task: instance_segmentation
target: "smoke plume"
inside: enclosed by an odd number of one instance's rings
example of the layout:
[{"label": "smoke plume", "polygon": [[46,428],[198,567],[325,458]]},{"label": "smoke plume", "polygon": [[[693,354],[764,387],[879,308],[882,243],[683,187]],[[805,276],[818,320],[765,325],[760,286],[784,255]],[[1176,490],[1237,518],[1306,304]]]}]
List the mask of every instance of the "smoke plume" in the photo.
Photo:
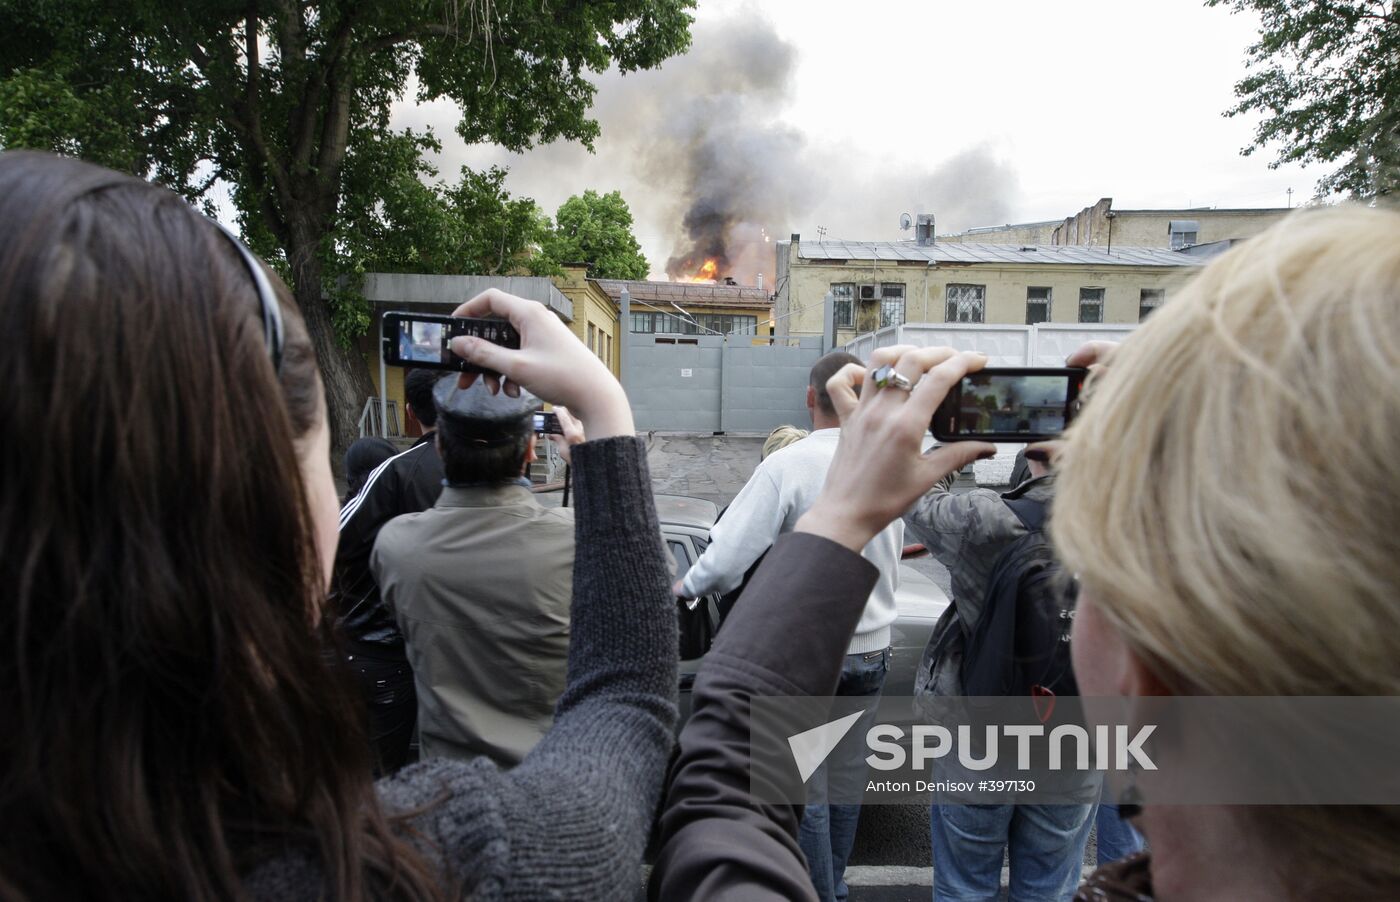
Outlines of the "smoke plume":
[{"label": "smoke plume", "polygon": [[[753,286],[758,275],[774,273],[775,241],[799,230],[812,240],[819,225],[829,236],[860,240],[897,238],[900,213],[934,212],[940,232],[1005,221],[1016,186],[1015,174],[987,148],[967,149],[936,168],[911,167],[873,151],[870,135],[898,134],[898,128],[857,129],[846,112],[832,109],[830,126],[815,139],[783,119],[794,99],[798,50],[751,6],[725,18],[696,23],[691,51],[654,70],[623,75],[613,69],[600,76],[593,112],[602,129],[593,154],[574,144],[553,144],[518,155],[484,147],[450,150],[438,164],[448,174],[461,164],[510,166],[509,188],[537,198],[548,211],[583,189],[621,190],[633,210],[639,238],[654,268],[677,280],[699,276],[706,261],[714,260],[714,276]],[[425,105],[398,117],[398,125],[432,125],[444,137],[441,118],[456,112]],[[941,157],[951,148],[928,147],[919,156]]]}]

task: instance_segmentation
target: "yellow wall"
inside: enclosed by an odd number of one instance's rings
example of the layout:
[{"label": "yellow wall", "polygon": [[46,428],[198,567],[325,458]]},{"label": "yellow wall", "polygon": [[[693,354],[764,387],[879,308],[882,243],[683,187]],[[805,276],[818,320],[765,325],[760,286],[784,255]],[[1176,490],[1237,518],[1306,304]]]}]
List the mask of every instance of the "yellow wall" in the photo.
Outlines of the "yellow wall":
[{"label": "yellow wall", "polygon": [[[944,264],[933,267],[896,265],[893,261],[872,267],[869,262],[858,264],[792,263],[787,287],[789,302],[788,332],[797,335],[820,335],[823,328],[823,300],[832,283],[905,282],[905,321],[909,323],[944,323],[947,284],[979,284],[985,286],[985,323],[1025,325],[1028,286],[1051,288],[1051,321],[1061,323],[1078,322],[1079,288],[1105,288],[1103,323],[1137,323],[1141,289],[1166,289],[1166,300],[1194,271],[1195,267],[1105,267],[1049,265]],[[879,302],[856,303],[856,329],[838,329],[837,344],[878,328]]]},{"label": "yellow wall", "polygon": [[592,327],[593,344],[590,349],[608,364],[614,375],[620,378],[618,342],[620,335],[618,306],[598,285],[586,277],[586,266],[564,266],[564,275],[553,277],[554,284],[573,304],[574,319],[569,328],[587,345]]}]

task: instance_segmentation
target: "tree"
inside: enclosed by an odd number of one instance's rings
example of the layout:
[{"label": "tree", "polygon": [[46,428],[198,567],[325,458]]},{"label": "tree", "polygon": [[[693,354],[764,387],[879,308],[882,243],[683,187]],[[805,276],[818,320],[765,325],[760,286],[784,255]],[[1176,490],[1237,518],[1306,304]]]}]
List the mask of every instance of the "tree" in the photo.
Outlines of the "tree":
[{"label": "tree", "polygon": [[615,64],[624,72],[653,67],[688,47],[693,0],[569,0],[501,3],[490,0],[409,0],[375,3],[358,0],[192,0],[179,4],[142,0],[0,0],[0,144],[55,149],[157,180],[206,207],[215,184],[228,183],[246,240],[288,275],[320,358],[337,449],[353,440],[359,407],[372,389],[366,367],[351,344],[364,318],[344,305],[345,293],[324,291],[328,278],[354,270],[354,260],[344,257],[353,223],[371,221],[375,207],[411,201],[408,178],[422,175],[421,154],[435,138],[389,128],[391,103],[403,97],[413,75],[419,101],[447,98],[461,106],[457,130],[468,142],[493,141],[515,151],[561,138],[591,144],[600,128],[588,115],[595,89],[586,76]]},{"label": "tree", "polygon": [[591,189],[571,197],[558,208],[553,232],[544,245],[545,255],[556,263],[588,263],[588,275],[593,278],[645,279],[651,269],[632,231],[633,219],[627,204],[618,190],[602,195]]},{"label": "tree", "polygon": [[1254,112],[1264,114],[1251,146],[1242,151],[1245,155],[1272,143],[1283,147],[1272,168],[1288,162],[1342,163],[1316,185],[1319,197],[1342,191],[1363,199],[1389,194],[1400,184],[1400,17],[1395,0],[1206,0],[1209,6],[1225,5],[1237,11],[1252,10],[1262,17],[1261,38],[1247,50],[1251,71],[1234,86],[1239,103],[1225,114],[1231,116]]}]

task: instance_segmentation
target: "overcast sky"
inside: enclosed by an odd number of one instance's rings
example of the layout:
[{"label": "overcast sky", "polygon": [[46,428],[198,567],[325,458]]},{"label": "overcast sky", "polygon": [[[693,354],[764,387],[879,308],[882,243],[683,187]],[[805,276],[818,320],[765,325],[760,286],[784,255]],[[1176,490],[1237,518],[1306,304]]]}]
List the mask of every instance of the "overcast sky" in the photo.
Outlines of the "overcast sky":
[{"label": "overcast sky", "polygon": [[445,147],[437,165],[451,179],[460,165],[506,165],[510,191],[535,197],[550,214],[568,196],[588,188],[622,191],[638,219],[636,230],[656,274],[695,237],[679,224],[702,194],[754,242],[761,229],[781,238],[792,232],[857,239],[898,239],[900,213],[934,212],[940,232],[990,224],[1063,218],[1105,196],[1118,208],[1194,206],[1282,206],[1307,199],[1324,169],[1292,165],[1271,171],[1272,149],[1241,157],[1257,120],[1225,117],[1258,20],[1193,0],[1007,0],[999,3],[700,0],[693,51],[649,73],[600,75],[595,110],[604,130],[594,156],[574,145],[555,145],[516,156],[490,146],[466,147],[454,133],[457,111],[449,104],[400,104],[395,125],[433,128]]}]

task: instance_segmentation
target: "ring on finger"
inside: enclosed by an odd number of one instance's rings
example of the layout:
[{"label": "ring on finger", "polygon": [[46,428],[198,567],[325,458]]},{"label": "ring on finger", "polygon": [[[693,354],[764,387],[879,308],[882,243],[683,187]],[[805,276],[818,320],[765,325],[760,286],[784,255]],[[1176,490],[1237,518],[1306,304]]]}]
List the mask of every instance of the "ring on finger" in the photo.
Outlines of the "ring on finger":
[{"label": "ring on finger", "polygon": [[914,385],[909,378],[896,371],[893,365],[884,365],[873,371],[871,375],[873,383],[879,388],[892,387],[907,391],[912,391]]}]

